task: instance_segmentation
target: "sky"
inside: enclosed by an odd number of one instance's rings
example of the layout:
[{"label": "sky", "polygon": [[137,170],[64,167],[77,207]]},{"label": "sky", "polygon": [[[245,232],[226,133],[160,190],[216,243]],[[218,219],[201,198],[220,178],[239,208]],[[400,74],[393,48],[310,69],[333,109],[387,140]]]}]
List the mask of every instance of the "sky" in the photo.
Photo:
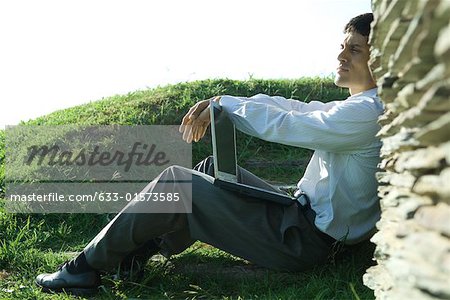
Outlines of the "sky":
[{"label": "sky", "polygon": [[0,128],[66,108],[112,96],[172,83],[214,78],[227,78],[245,80],[251,77],[268,79],[283,78],[298,78],[304,76],[326,76],[332,74],[337,66],[337,56],[343,37],[342,29],[349,19],[359,14],[371,11],[370,0],[165,0],[38,0],[0,0]]}]

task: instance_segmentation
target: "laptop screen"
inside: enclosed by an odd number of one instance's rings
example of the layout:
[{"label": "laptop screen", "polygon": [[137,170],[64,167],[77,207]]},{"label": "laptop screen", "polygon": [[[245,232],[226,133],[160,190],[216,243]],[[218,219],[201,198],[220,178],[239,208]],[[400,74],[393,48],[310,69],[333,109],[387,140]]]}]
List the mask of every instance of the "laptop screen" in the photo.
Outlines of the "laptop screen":
[{"label": "laptop screen", "polygon": [[236,159],[236,150],[235,129],[234,125],[225,113],[221,111],[220,106],[213,104],[213,108],[211,112],[211,125],[213,144],[213,151],[215,167],[215,174],[216,178],[237,181],[229,176],[236,176],[236,168],[237,164]]},{"label": "laptop screen", "polygon": [[245,184],[237,183],[237,172],[236,143],[235,128],[233,124],[226,113],[222,111],[220,106],[216,102],[211,102],[211,127],[214,163],[214,175],[216,179],[214,183],[224,189],[236,192],[247,197],[253,197],[262,200],[266,200],[278,203],[284,205],[292,205],[293,199],[289,196],[278,191],[264,189],[259,187],[249,186]]}]

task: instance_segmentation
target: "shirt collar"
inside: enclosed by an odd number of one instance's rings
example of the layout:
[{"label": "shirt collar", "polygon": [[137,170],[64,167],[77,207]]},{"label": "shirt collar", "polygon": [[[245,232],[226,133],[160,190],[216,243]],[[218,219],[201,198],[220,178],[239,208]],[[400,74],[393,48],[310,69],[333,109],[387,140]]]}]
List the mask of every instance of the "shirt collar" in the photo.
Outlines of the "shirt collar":
[{"label": "shirt collar", "polygon": [[377,87],[371,89],[355,94],[350,96],[349,98],[361,96],[366,96],[371,98],[375,98],[378,97],[377,94]]}]

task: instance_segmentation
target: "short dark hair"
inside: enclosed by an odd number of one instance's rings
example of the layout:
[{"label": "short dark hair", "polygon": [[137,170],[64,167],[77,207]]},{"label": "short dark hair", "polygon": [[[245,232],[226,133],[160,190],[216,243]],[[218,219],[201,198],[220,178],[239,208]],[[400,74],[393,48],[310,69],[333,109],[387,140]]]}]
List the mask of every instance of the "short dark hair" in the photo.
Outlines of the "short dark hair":
[{"label": "short dark hair", "polygon": [[355,32],[356,32],[366,37],[368,37],[370,33],[371,28],[371,24],[374,18],[372,13],[366,13],[357,16],[351,19],[346,25],[344,29],[344,33]]}]

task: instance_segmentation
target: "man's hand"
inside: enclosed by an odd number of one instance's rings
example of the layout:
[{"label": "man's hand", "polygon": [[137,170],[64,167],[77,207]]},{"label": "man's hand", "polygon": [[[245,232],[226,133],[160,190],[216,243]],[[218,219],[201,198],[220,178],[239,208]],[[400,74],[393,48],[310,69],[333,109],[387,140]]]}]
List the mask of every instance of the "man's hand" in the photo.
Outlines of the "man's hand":
[{"label": "man's hand", "polygon": [[208,127],[210,123],[210,100],[217,101],[221,98],[219,97],[214,97],[216,98],[204,100],[197,103],[193,106],[183,118],[182,122],[179,128],[179,132],[184,134],[182,138],[188,143],[190,143],[193,141],[198,142],[205,134]]}]

